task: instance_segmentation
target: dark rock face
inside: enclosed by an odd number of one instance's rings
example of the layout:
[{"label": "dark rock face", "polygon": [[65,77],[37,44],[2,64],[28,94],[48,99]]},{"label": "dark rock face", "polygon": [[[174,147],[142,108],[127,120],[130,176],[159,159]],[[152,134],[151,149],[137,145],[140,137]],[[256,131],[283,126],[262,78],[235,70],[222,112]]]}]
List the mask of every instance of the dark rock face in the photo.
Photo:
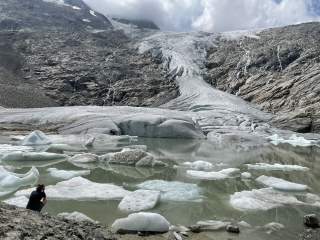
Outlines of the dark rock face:
[{"label": "dark rock face", "polygon": [[208,82],[218,89],[237,95],[244,99],[260,106],[262,110],[275,113],[274,125],[286,129],[302,132],[320,132],[319,122],[320,106],[320,37],[320,23],[308,23],[305,24],[265,30],[256,35],[260,38],[241,37],[240,39],[228,41],[222,38],[218,40],[219,44],[209,50],[206,66],[208,70],[205,77]]},{"label": "dark rock face", "polygon": [[68,220],[64,220],[23,209],[21,209],[2,204],[0,204],[0,239],[23,239],[27,240],[48,239],[66,239],[77,240],[79,239],[114,240],[118,239],[101,226],[90,222],[76,222]]},{"label": "dark rock face", "polygon": [[318,228],[320,227],[319,222],[319,220],[315,214],[311,214],[304,216],[304,225],[307,227],[314,228]]},{"label": "dark rock face", "polygon": [[81,0],[66,0],[64,5],[37,0],[9,0],[0,2],[0,12],[6,13],[0,17],[0,60],[5,60],[0,62],[0,85],[4,87],[0,89],[0,105],[6,107],[36,107],[64,105],[119,105],[142,106],[158,106],[177,96],[178,92],[177,87],[173,81],[165,78],[165,73],[159,63],[152,61],[149,55],[138,55],[134,42],[127,37],[122,30],[115,30],[107,18],[90,10]]}]

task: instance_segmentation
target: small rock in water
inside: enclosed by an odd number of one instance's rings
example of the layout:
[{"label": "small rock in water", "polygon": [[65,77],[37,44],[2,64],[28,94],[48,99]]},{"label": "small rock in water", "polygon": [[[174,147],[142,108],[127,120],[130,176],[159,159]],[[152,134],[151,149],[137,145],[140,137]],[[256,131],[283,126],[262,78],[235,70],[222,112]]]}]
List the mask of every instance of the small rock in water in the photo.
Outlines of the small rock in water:
[{"label": "small rock in water", "polygon": [[201,226],[197,225],[193,225],[189,227],[190,231],[194,233],[200,233],[201,231]]},{"label": "small rock in water", "polygon": [[239,234],[240,232],[240,230],[238,226],[232,225],[231,224],[226,226],[226,231],[230,233],[234,233]]},{"label": "small rock in water", "polygon": [[304,225],[311,228],[318,228],[320,227],[319,223],[319,219],[317,218],[316,214],[308,214],[310,215],[305,215],[304,218]]}]

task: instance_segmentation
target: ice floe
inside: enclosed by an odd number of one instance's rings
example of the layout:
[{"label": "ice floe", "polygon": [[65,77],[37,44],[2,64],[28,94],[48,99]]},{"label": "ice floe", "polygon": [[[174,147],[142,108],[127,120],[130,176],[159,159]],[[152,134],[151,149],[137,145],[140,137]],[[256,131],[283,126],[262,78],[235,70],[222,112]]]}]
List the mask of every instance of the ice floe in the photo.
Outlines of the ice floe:
[{"label": "ice floe", "polygon": [[55,168],[48,168],[47,170],[51,176],[57,178],[67,180],[76,177],[81,176],[85,176],[90,174],[90,170],[77,170],[79,171],[71,170],[59,170]]},{"label": "ice floe", "polygon": [[277,190],[288,191],[304,191],[308,189],[308,187],[307,185],[299,184],[287,181],[279,178],[274,177],[270,177],[264,175],[259,177],[255,180],[258,182],[265,185],[266,186],[271,187]]},{"label": "ice floe", "polygon": [[35,167],[31,168],[31,170],[24,174],[19,174],[12,172],[7,171],[3,166],[0,166],[0,196],[5,195],[18,189],[19,187],[31,185],[35,184],[38,181],[39,177],[39,173],[37,169]]},{"label": "ice floe", "polygon": [[226,169],[216,172],[212,171],[212,172],[199,171],[189,170],[187,171],[187,175],[191,177],[196,179],[211,180],[221,180],[238,176],[240,176],[240,169],[234,168],[228,168],[230,169]]},{"label": "ice floe", "polygon": [[248,168],[248,169],[255,170],[275,171],[308,171],[309,169],[309,168],[297,165],[285,165],[276,163],[276,164],[261,163],[258,163],[254,164],[246,164]]},{"label": "ice floe", "polygon": [[110,164],[116,164],[133,166],[140,167],[148,167],[167,166],[163,162],[155,160],[153,156],[149,153],[140,149],[138,149],[124,148],[121,152],[109,153],[100,157],[100,160],[105,161]]},{"label": "ice floe", "polygon": [[160,193],[159,191],[147,190],[138,190],[129,194],[123,198],[118,207],[121,211],[126,212],[138,212],[148,210],[154,208],[158,202],[160,198]]},{"label": "ice floe", "polygon": [[272,223],[269,223],[263,226],[263,229],[265,229],[267,234],[270,234],[274,232],[279,231],[285,228],[285,226],[283,224],[275,222],[270,222]]},{"label": "ice floe", "polygon": [[248,172],[245,172],[241,173],[241,178],[244,179],[251,179],[252,178],[252,174]]},{"label": "ice floe", "polygon": [[16,152],[11,152],[3,155],[1,159],[1,161],[48,161],[52,160],[63,159],[67,158],[67,155],[61,154],[52,153],[42,152],[30,152],[14,151]]},{"label": "ice floe", "polygon": [[27,136],[21,141],[21,145],[26,146],[32,146],[47,145],[52,143],[52,141],[42,132],[38,130],[35,131],[31,133]]},{"label": "ice floe", "polygon": [[147,232],[164,233],[169,231],[170,224],[164,217],[159,214],[155,213],[139,212],[141,213],[135,213],[131,214],[126,218],[117,219],[111,226],[112,230],[113,231],[117,233],[136,232]]},{"label": "ice floe", "polygon": [[286,193],[277,191],[271,188],[265,188],[261,189],[254,189],[250,191],[235,192],[230,198],[230,204],[236,209],[243,211],[267,210],[274,208],[281,207],[287,205],[298,205],[305,204],[304,202],[300,201],[293,195]]},{"label": "ice floe", "polygon": [[232,222],[228,222],[213,220],[209,220],[207,221],[198,221],[196,225],[203,231],[215,231],[224,229]]},{"label": "ice floe", "polygon": [[1,155],[2,155],[12,152],[20,151],[25,152],[32,151],[33,149],[32,147],[26,146],[20,146],[5,144],[0,144],[0,158],[1,160]]},{"label": "ice floe", "polygon": [[82,213],[75,211],[70,213],[66,212],[60,213],[56,216],[65,219],[74,221],[79,222],[89,222],[96,223],[98,222],[94,220]]},{"label": "ice floe", "polygon": [[[58,200],[116,200],[121,199],[130,193],[130,192],[126,190],[122,187],[111,184],[98,183],[90,181],[84,178],[80,177],[76,177],[62,182],[60,182],[55,185],[46,186],[46,194],[49,199]],[[29,196],[33,189],[24,189],[26,190],[21,190],[15,193],[15,196]]]},{"label": "ice floe", "polygon": [[159,191],[161,192],[161,200],[164,201],[201,201],[201,191],[199,187],[195,184],[179,182],[175,181],[171,182],[162,180],[150,180],[145,182],[144,182],[137,185],[138,189],[143,189]]},{"label": "ice floe", "polygon": [[290,137],[287,139],[285,139],[281,137],[277,134],[275,134],[269,137],[268,138],[272,144],[277,145],[281,144],[282,143],[286,143],[296,147],[297,146],[305,147],[312,146],[317,144],[317,141],[313,140],[309,140],[304,138],[305,137],[297,136],[294,134]]},{"label": "ice floe", "polygon": [[25,208],[27,206],[29,199],[25,196],[20,196],[16,197],[13,197],[3,201],[4,203],[14,206],[22,208]]},{"label": "ice floe", "polygon": [[76,163],[94,163],[98,161],[99,161],[99,156],[94,154],[89,153],[85,153],[83,154],[79,154],[75,155],[72,157],[68,159],[68,161]]},{"label": "ice floe", "polygon": [[199,160],[200,161],[190,162],[185,162],[182,164],[188,168],[192,168],[191,169],[204,171],[207,170],[211,170],[213,168],[213,164],[212,164],[208,162]]}]

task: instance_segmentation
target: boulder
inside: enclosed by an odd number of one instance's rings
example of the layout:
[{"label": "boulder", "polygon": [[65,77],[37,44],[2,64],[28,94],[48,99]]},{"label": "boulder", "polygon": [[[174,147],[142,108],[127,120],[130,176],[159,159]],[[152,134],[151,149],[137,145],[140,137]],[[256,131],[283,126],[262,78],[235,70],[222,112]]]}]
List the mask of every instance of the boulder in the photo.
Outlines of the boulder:
[{"label": "boulder", "polygon": [[304,223],[305,226],[307,227],[314,228],[318,228],[320,227],[319,222],[319,220],[317,216],[315,215],[317,214],[308,214],[310,215],[305,215],[303,219]]}]

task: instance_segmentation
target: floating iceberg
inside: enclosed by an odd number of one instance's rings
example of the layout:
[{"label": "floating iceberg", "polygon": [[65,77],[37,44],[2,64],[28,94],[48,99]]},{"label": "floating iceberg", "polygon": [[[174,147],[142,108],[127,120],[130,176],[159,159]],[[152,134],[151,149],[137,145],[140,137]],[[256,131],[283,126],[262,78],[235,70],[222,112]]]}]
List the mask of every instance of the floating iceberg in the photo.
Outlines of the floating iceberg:
[{"label": "floating iceberg", "polygon": [[202,230],[200,231],[216,231],[224,229],[229,225],[232,223],[230,222],[226,222],[213,220],[210,220],[206,221],[198,221],[196,225]]},{"label": "floating iceberg", "polygon": [[266,176],[265,177],[264,175],[257,178],[256,181],[265,185],[269,187],[271,187],[277,190],[288,191],[304,191],[308,189],[308,186],[291,182],[278,178]]},{"label": "floating iceberg", "polygon": [[8,193],[16,191],[19,187],[31,185],[35,184],[38,180],[39,178],[39,174],[38,170],[34,167],[28,172],[25,174],[19,174],[7,171],[4,167],[0,166],[0,196],[8,194]]},{"label": "floating iceberg", "polygon": [[159,191],[161,192],[161,200],[168,201],[201,201],[200,188],[195,184],[186,183],[180,182],[172,182],[161,180],[151,180],[147,181],[137,185],[138,188],[143,189]]},{"label": "floating iceberg", "polygon": [[271,188],[264,188],[262,189],[256,189],[249,191],[235,192],[230,198],[230,204],[236,209],[243,211],[267,210],[274,208],[281,207],[285,205],[300,205],[305,203],[300,201],[294,196],[287,193],[277,191]]},{"label": "floating iceberg", "polygon": [[48,145],[52,143],[50,139],[42,132],[38,130],[35,131],[31,133],[22,140],[21,145],[26,146],[35,146],[44,145]]},{"label": "floating iceberg", "polygon": [[248,172],[245,172],[241,173],[241,178],[244,179],[251,179],[252,178],[252,174]]},{"label": "floating iceberg", "polygon": [[67,155],[61,154],[52,153],[42,152],[28,152],[17,151],[9,153],[3,155],[1,159],[3,161],[48,161],[67,158]]},{"label": "floating iceberg", "polygon": [[117,219],[112,225],[112,230],[117,233],[143,232],[145,232],[164,233],[169,231],[170,224],[164,217],[159,214],[153,213],[149,213],[142,212],[138,213],[135,213],[131,214],[126,218]]},{"label": "floating iceberg", "polygon": [[75,211],[71,213],[66,212],[60,213],[56,216],[65,219],[74,221],[79,222],[88,222],[97,223],[97,221],[95,221],[84,214],[76,211]]},{"label": "floating iceberg", "polygon": [[295,134],[290,137],[289,139],[285,139],[281,137],[280,137],[276,134],[273,135],[269,137],[268,138],[272,144],[277,145],[281,144],[282,143],[286,143],[296,147],[297,146],[305,147],[312,146],[317,144],[317,141],[313,140],[308,140],[303,137],[296,136]]},{"label": "floating iceberg", "polygon": [[160,198],[160,193],[159,191],[147,190],[138,190],[129,194],[123,198],[118,207],[121,211],[126,212],[138,212],[148,210],[154,208],[158,202]]},{"label": "floating iceberg", "polygon": [[230,169],[225,169],[218,172],[209,172],[199,171],[189,170],[187,171],[187,175],[193,178],[207,180],[221,180],[238,176],[240,175],[240,169],[234,168],[228,168]]},{"label": "floating iceberg", "polygon": [[309,168],[297,165],[290,165],[274,164],[261,163],[257,163],[255,164],[246,164],[248,168],[248,169],[255,170],[275,171],[308,171],[309,169]]},{"label": "floating iceberg", "polygon": [[33,147],[25,146],[19,146],[4,144],[0,144],[0,156],[11,152],[21,151],[25,152],[34,150],[31,148]]},{"label": "floating iceberg", "polygon": [[145,151],[138,149],[124,148],[121,152],[111,153],[106,154],[102,156],[100,156],[100,160],[105,161],[110,164],[116,164],[133,166],[140,167],[148,167],[167,166],[163,162],[155,160],[153,156]]},{"label": "floating iceberg", "polygon": [[94,154],[89,153],[85,153],[83,154],[79,154],[72,156],[74,157],[69,158],[70,163],[71,162],[78,163],[94,163],[98,161],[99,160],[99,156],[98,156]]},{"label": "floating iceberg", "polygon": [[[95,183],[81,177],[76,177],[69,180],[57,183],[56,185],[47,186],[46,189],[47,198],[55,200],[112,200],[116,200],[121,199],[130,193],[130,192],[119,186],[111,184]],[[29,196],[33,189],[24,189],[26,190],[21,190],[15,193],[15,196]]]},{"label": "floating iceberg", "polygon": [[19,207],[24,208],[27,206],[29,199],[25,196],[20,196],[18,197],[9,198],[9,199],[3,201],[4,203],[15,206]]},{"label": "floating iceberg", "polygon": [[49,168],[47,170],[52,177],[58,178],[66,180],[76,177],[81,176],[89,175],[90,173],[90,171],[88,170],[70,171],[64,170],[59,170],[55,168]]},{"label": "floating iceberg", "polygon": [[213,164],[210,163],[205,161],[197,161],[193,162],[186,162],[182,164],[187,167],[192,169],[197,170],[203,171],[210,170],[213,168]]}]

